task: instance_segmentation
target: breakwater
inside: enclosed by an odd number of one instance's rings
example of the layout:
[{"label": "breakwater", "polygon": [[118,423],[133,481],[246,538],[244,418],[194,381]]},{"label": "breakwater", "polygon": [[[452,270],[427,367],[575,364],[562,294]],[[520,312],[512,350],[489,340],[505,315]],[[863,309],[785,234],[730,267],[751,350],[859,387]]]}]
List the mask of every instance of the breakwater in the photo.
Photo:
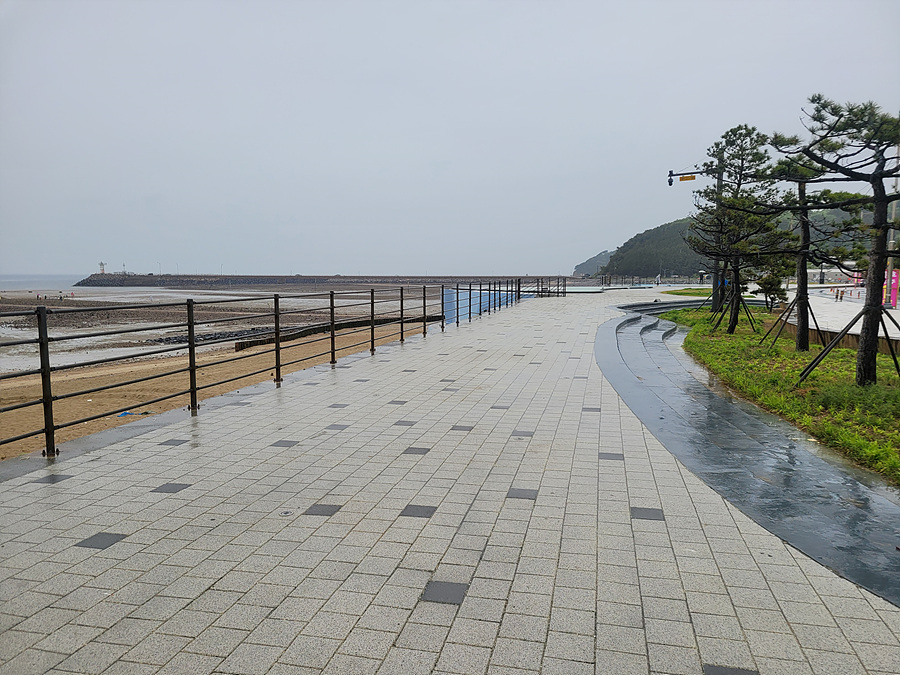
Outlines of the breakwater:
[{"label": "breakwater", "polygon": [[95,273],[75,283],[76,287],[154,287],[187,289],[191,288],[202,289],[243,288],[247,287],[289,289],[299,292],[309,292],[317,287],[354,286],[409,285],[464,284],[505,280],[507,277],[478,276],[424,276],[300,275],[180,275],[165,274]]}]

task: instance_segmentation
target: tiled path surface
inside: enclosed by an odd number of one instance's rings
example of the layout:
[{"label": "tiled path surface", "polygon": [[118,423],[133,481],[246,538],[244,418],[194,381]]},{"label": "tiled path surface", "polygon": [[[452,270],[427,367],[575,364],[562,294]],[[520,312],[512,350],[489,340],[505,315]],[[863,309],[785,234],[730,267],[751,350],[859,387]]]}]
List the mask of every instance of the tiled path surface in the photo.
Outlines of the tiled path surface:
[{"label": "tiled path surface", "polygon": [[535,300],[467,325],[311,374],[251,398],[253,404],[218,408],[3,483],[0,499],[0,675],[35,673],[397,673],[566,673],[842,674],[900,672],[900,609],[841,579],[755,525],[682,467],[644,428],[605,381],[592,356],[596,325],[620,314],[610,304],[630,299],[625,293]]}]

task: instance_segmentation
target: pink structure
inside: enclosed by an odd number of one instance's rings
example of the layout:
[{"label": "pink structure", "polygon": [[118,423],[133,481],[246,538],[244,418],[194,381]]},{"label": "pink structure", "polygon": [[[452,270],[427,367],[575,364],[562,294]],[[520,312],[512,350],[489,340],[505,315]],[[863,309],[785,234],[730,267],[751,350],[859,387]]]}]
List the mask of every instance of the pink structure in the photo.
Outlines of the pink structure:
[{"label": "pink structure", "polygon": [[888,304],[887,299],[889,292],[890,301],[889,303],[891,307],[897,307],[898,291],[898,286],[900,286],[900,270],[892,270],[892,276],[888,289],[888,284],[885,284],[883,296],[884,304]]}]

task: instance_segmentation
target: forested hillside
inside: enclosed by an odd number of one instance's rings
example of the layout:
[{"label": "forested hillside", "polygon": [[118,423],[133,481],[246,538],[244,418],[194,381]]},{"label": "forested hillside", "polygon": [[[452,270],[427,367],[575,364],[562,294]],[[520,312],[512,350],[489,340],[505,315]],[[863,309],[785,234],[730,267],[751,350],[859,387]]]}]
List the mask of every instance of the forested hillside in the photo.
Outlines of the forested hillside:
[{"label": "forested hillside", "polygon": [[629,275],[649,277],[659,274],[670,276],[676,274],[680,276],[696,275],[699,269],[709,270],[709,263],[691,250],[683,240],[691,219],[683,218],[654,228],[634,236],[617,249],[605,267],[604,273],[616,275]]},{"label": "forested hillside", "polygon": [[608,262],[613,254],[613,251],[604,250],[602,252],[575,266],[574,273],[575,276],[587,275],[592,276],[599,273]]}]

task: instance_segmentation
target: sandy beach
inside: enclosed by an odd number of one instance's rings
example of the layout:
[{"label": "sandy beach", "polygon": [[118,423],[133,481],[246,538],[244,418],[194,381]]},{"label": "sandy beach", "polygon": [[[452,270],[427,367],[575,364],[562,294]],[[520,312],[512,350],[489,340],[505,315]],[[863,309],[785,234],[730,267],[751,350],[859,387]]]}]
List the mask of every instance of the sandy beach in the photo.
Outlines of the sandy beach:
[{"label": "sandy beach", "polygon": [[[103,365],[80,367],[53,373],[53,394],[58,396],[150,376],[181,371],[152,380],[53,402],[56,425],[125,407],[134,415],[111,415],[58,430],[55,439],[59,443],[127,423],[147,414],[154,414],[189,406],[189,395],[185,394],[147,406],[140,403],[186,390],[189,386],[188,359],[183,349],[170,356],[140,357]],[[273,345],[256,347],[236,353],[231,341],[198,350],[198,387],[225,380],[240,379],[200,390],[198,396],[202,400],[275,378]],[[64,328],[67,333],[79,330],[104,330],[113,322],[117,325],[157,325],[184,321],[184,307],[154,308],[53,315],[53,328]],[[330,340],[327,332],[282,345],[282,363],[299,362],[283,366],[282,375],[330,361]],[[0,380],[0,408],[41,399],[41,384],[39,375]],[[0,437],[8,438],[40,429],[43,425],[42,405],[35,406],[0,414]],[[146,349],[146,334],[137,334],[141,337],[116,336],[100,350],[83,350],[75,346],[67,356],[81,361],[104,357],[118,349],[126,351],[142,344]],[[247,303],[198,306],[197,321],[233,318],[255,312],[269,311],[256,302]],[[339,357],[369,349],[369,328],[338,331],[336,342]],[[43,434],[0,446],[0,460],[44,449],[45,443]],[[13,294],[5,293],[0,301],[0,312],[29,311],[37,304],[35,297],[19,292]],[[319,310],[284,316],[283,329],[321,321],[327,317]],[[50,307],[105,306],[94,299],[60,299],[50,296],[39,303]],[[271,318],[216,324],[218,329],[271,327]],[[398,340],[399,325],[386,325],[376,329],[376,345]],[[29,329],[26,336],[34,338],[34,316],[4,319],[6,327]],[[240,355],[242,360],[222,364],[207,365]],[[407,324],[407,336],[421,331],[421,327]],[[50,361],[58,366],[60,357]],[[120,303],[107,303],[111,309]],[[240,376],[262,370],[255,375]]]}]

